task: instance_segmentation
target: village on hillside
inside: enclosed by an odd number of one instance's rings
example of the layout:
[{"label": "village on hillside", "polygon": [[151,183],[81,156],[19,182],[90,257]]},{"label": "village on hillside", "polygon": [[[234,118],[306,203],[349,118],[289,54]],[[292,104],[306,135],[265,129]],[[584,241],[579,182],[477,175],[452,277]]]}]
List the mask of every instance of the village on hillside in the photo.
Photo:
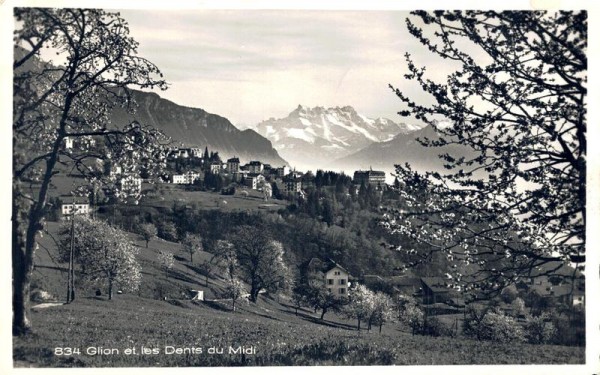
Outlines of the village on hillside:
[{"label": "village on hillside", "polygon": [[[458,330],[458,316],[463,315],[474,306],[493,306],[507,316],[512,316],[518,324],[524,324],[529,314],[558,308],[582,310],[585,300],[585,279],[582,273],[566,267],[560,271],[561,276],[547,272],[554,267],[561,268],[560,263],[551,263],[539,268],[527,278],[523,278],[513,286],[504,289],[493,298],[473,293],[458,285],[451,275],[446,272],[419,274],[396,266],[391,274],[353,274],[344,267],[345,260],[339,257],[337,262],[327,257],[313,257],[298,266],[299,278],[307,285],[315,286],[340,302],[329,301],[321,304],[309,301],[306,295],[298,296],[303,304],[320,308],[323,315],[331,308],[336,312],[360,285],[374,291],[383,291],[406,304],[415,303],[431,321],[435,317],[452,317],[451,329]],[[324,175],[336,176],[349,182],[351,187],[344,194],[349,195],[369,190],[378,196],[377,202],[382,202],[385,196],[403,188],[397,178],[393,185],[387,185],[384,171],[368,170],[355,171],[352,179],[333,172],[298,172],[285,165],[276,167],[254,160],[242,164],[237,156],[223,161],[217,152],[209,152],[208,147],[171,147],[166,150],[164,169],[156,173],[156,177],[143,179],[138,175],[126,175],[118,165],[110,165],[104,169],[106,176],[114,177],[128,193],[123,200],[111,200],[108,193],[104,202],[94,202],[93,196],[86,197],[59,196],[61,203],[59,217],[68,221],[75,215],[93,216],[99,207],[93,205],[118,204],[133,205],[144,204],[144,195],[148,193],[148,187],[157,184],[185,190],[209,192],[213,196],[233,196],[237,193],[245,199],[266,202],[272,199],[294,202],[307,202],[308,193],[328,185],[333,182],[324,182]],[[215,294],[196,286],[185,298],[203,302],[206,295],[215,298]],[[413,254],[414,250],[404,251],[401,246],[384,242],[376,244],[388,251]],[[374,210],[384,212],[388,209],[375,205]],[[256,191],[252,197],[248,191]],[[291,285],[297,281],[288,280]],[[175,297],[166,295],[165,299]],[[70,143],[68,147],[77,147]]]}]

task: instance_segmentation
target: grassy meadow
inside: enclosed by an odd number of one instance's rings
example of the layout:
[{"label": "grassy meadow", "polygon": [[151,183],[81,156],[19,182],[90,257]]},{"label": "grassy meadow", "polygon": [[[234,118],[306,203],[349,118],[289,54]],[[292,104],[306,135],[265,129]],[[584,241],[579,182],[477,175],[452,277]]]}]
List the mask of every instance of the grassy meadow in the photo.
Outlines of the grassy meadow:
[{"label": "grassy meadow", "polygon": [[[17,364],[24,365],[33,364],[44,367],[81,366],[101,367],[156,366],[331,365],[357,365],[524,364],[582,363],[585,358],[583,348],[519,344],[502,344],[444,337],[413,336],[396,323],[385,326],[382,332],[361,330],[357,332],[352,322],[326,315],[325,321],[319,321],[318,316],[302,309],[297,317],[290,306],[264,297],[254,306],[243,304],[234,312],[230,311],[228,304],[193,301],[157,301],[130,295],[120,295],[111,301],[94,297],[80,298],[71,304],[36,310],[32,316],[37,331],[30,337],[14,339],[14,358]],[[68,356],[54,355],[56,347],[78,348],[81,354]],[[88,348],[118,349],[109,355],[88,355]],[[202,353],[169,354],[176,348],[202,348]],[[255,354],[228,353],[230,347],[235,349],[239,347],[252,348]],[[140,354],[142,346],[149,349],[158,349],[158,354]],[[211,347],[224,349],[223,354],[210,354],[206,351]],[[125,354],[126,348],[136,348],[137,354]]]},{"label": "grassy meadow", "polygon": [[[194,264],[179,244],[153,239],[146,249],[144,241],[132,234],[131,239],[140,249],[138,260],[142,266],[142,286],[135,294],[116,294],[111,301],[104,295],[96,296],[92,287],[78,287],[76,300],[67,306],[58,304],[63,301],[66,287],[66,265],[57,261],[55,240],[59,224],[50,221],[47,234],[40,241],[41,247],[36,256],[35,287],[54,295],[57,305],[44,308],[34,308],[31,314],[35,329],[31,336],[13,338],[15,367],[86,367],[207,366],[368,365],[533,364],[579,364],[585,361],[585,348],[481,342],[464,338],[413,336],[408,327],[395,323],[386,324],[380,334],[377,329],[356,331],[356,322],[329,312],[323,321],[319,319],[320,313],[300,308],[297,316],[288,298],[262,295],[257,303],[238,302],[234,313],[228,300],[218,300],[224,287],[223,279],[217,275],[209,277],[208,284],[198,265],[211,255],[203,252],[194,254]],[[171,250],[176,256],[175,267],[167,273],[160,268],[156,259],[159,250]],[[193,301],[185,294],[191,289],[204,290],[206,299],[217,301]],[[78,349],[78,354],[60,356],[57,348]],[[109,350],[108,355],[91,355],[95,351]],[[223,350],[222,354],[208,352],[210,348]],[[148,354],[141,353],[143,345]],[[125,351],[135,348],[135,353]]]}]

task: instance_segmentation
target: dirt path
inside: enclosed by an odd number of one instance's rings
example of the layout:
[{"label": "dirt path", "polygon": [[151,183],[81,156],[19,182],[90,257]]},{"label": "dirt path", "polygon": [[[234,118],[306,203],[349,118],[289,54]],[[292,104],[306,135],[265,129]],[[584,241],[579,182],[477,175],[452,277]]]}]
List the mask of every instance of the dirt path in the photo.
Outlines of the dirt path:
[{"label": "dirt path", "polygon": [[43,303],[30,307],[33,309],[42,309],[55,306],[59,306],[64,305],[64,303],[58,302],[46,302],[48,303]]}]

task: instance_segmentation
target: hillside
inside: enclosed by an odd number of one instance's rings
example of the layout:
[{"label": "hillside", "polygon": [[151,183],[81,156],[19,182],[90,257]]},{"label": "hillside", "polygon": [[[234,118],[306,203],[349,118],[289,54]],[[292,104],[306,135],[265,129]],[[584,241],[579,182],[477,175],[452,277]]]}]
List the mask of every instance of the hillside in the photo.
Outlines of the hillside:
[{"label": "hillside", "polygon": [[[243,162],[257,160],[277,166],[287,165],[286,161],[282,159],[269,141],[251,129],[239,130],[227,119],[199,108],[185,107],[162,98],[158,94],[130,89],[131,98],[139,105],[134,115],[120,108],[115,108],[110,117],[110,122],[122,126],[135,120],[145,125],[151,126],[160,130],[171,139],[175,145],[207,147],[213,151],[218,151],[223,158],[238,156]],[[33,71],[51,68],[50,64],[34,56],[22,66],[18,68],[18,72],[27,71]],[[25,55],[28,51],[20,47],[16,47],[13,52],[17,58]]]},{"label": "hillside", "polygon": [[116,123],[126,123],[134,120],[155,127],[171,138],[177,145],[205,147],[218,152],[224,158],[236,156],[243,161],[257,160],[277,166],[286,165],[286,161],[280,157],[269,141],[254,131],[249,129],[241,131],[225,118],[218,115],[209,113],[199,108],[184,107],[162,98],[158,94],[132,90],[132,96],[139,106],[134,116],[120,109],[114,111],[112,121]]},{"label": "hillside", "polygon": [[423,171],[429,170],[436,171],[443,171],[443,161],[437,156],[444,153],[448,153],[456,155],[466,155],[465,150],[454,145],[442,147],[425,147],[416,140],[419,138],[437,139],[438,135],[432,126],[428,126],[424,128],[408,134],[399,134],[392,139],[384,142],[374,143],[352,154],[336,160],[332,162],[335,167],[342,170],[365,169],[373,168],[393,173],[395,164],[401,164],[410,163],[414,170]]},{"label": "hillside", "polygon": [[[36,335],[14,338],[14,367],[133,367],[319,365],[408,365],[493,364],[575,364],[585,362],[584,348],[516,343],[505,344],[473,340],[465,338],[414,336],[407,327],[395,322],[384,325],[382,332],[356,331],[355,322],[333,313],[328,313],[323,321],[311,310],[301,308],[296,312],[287,296],[261,296],[256,304],[240,302],[235,312],[231,311],[229,301],[192,301],[186,293],[190,289],[203,289],[208,299],[217,298],[223,287],[222,279],[218,275],[209,278],[207,286],[203,276],[182,252],[178,244],[160,240],[151,241],[148,248],[132,234],[130,239],[141,249],[137,259],[143,266],[142,287],[138,293],[115,295],[113,300],[107,300],[105,295],[95,296],[92,289],[78,291],[77,299],[71,304],[34,308],[32,315]],[[66,278],[65,265],[54,261],[56,249],[50,236],[44,236],[36,261],[35,286],[61,296]],[[156,254],[163,249],[175,251],[176,265],[168,277],[157,265]],[[198,253],[195,258],[195,265],[207,259],[208,253]],[[48,226],[50,234],[55,234],[59,223],[51,222]],[[73,355],[56,354],[66,347],[71,348]],[[247,353],[232,353],[230,347],[234,350],[243,347]],[[210,354],[215,349],[222,349],[224,354]],[[126,350],[135,348],[136,352],[127,354]]]}]

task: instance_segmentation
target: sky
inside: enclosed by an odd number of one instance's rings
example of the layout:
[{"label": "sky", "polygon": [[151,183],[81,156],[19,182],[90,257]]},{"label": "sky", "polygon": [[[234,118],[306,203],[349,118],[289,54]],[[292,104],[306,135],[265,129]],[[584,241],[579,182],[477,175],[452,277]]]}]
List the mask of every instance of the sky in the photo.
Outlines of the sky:
[{"label": "sky", "polygon": [[396,121],[403,121],[397,113],[401,108],[400,101],[387,85],[392,84],[406,89],[418,97],[421,93],[419,89],[403,79],[406,68],[405,53],[409,52],[427,67],[433,78],[442,78],[450,72],[448,65],[437,60],[408,33],[405,22],[408,13],[400,11],[230,10],[118,10],[129,23],[131,35],[140,43],[138,53],[158,66],[171,86],[159,95],[181,105],[200,108],[226,117],[239,127],[254,125],[266,119],[285,117],[299,105],[332,107],[351,105],[360,113],[369,117],[386,117]]}]

